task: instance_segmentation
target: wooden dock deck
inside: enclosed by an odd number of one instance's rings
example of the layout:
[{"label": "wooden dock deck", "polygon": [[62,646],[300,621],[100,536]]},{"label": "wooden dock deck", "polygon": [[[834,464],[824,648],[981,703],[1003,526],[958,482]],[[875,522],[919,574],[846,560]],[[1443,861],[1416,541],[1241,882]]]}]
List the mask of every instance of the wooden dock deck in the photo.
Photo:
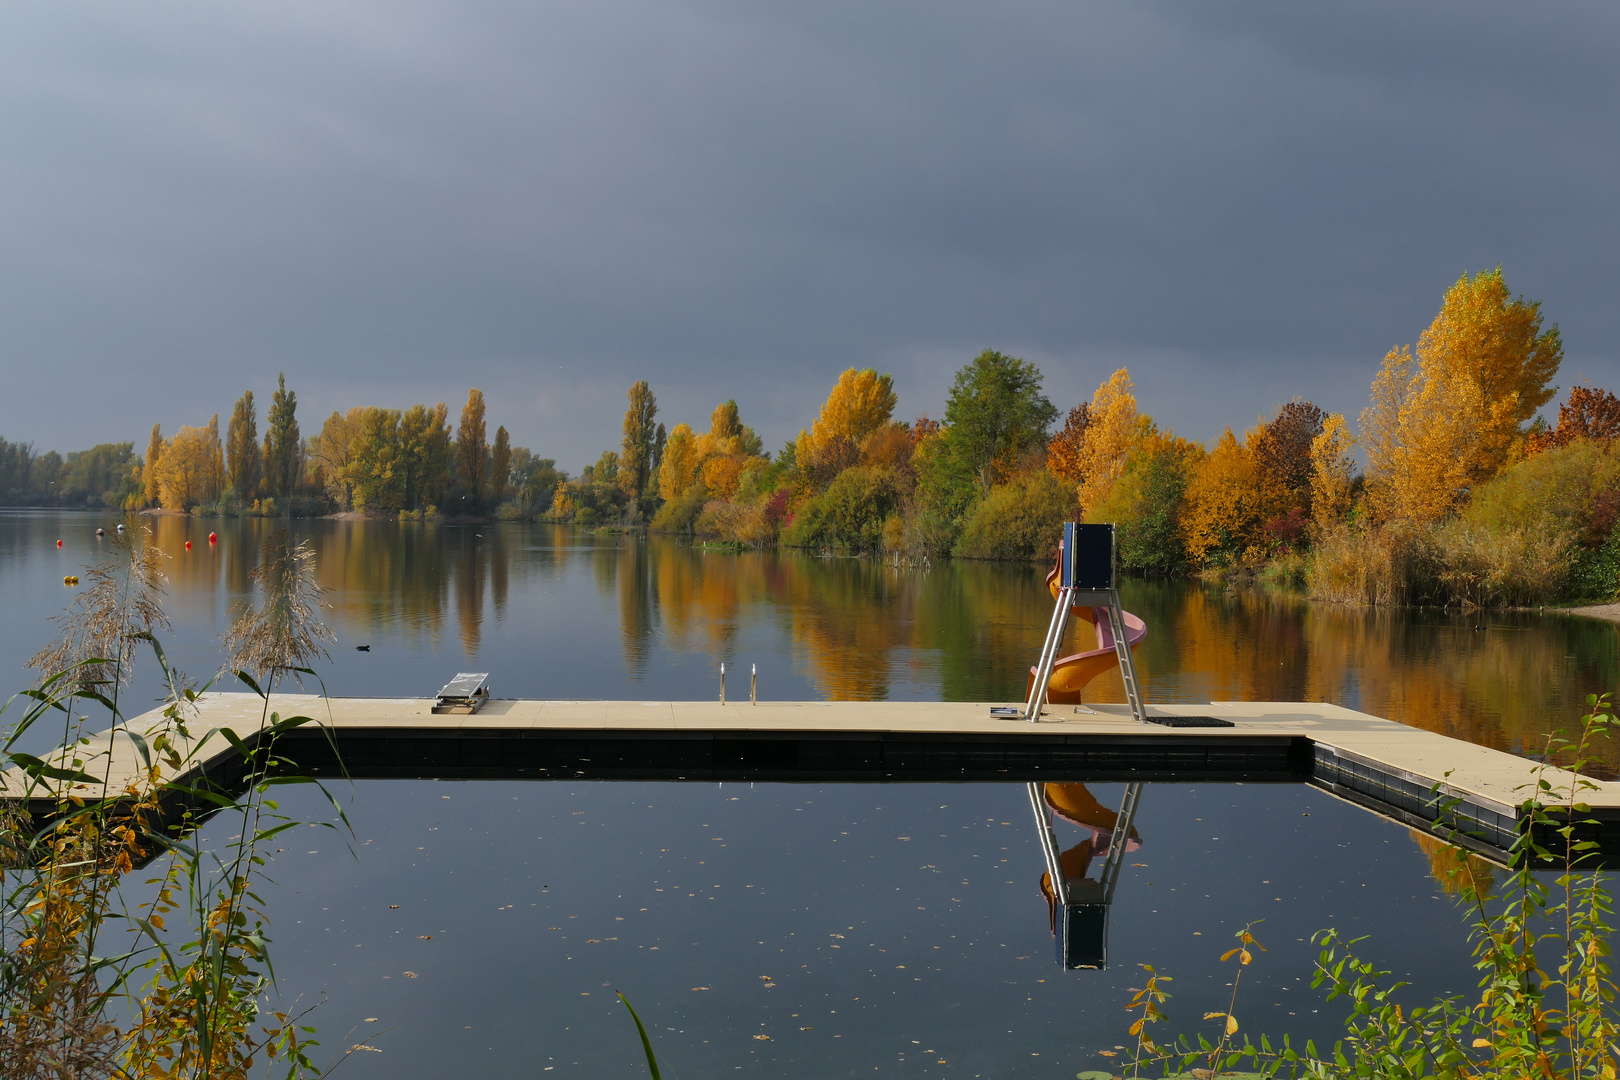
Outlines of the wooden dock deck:
[{"label": "wooden dock deck", "polygon": [[[1217,716],[1232,727],[1174,727],[1137,723],[1125,705],[1050,706],[1040,723],[991,716],[992,703],[587,701],[493,700],[473,715],[434,715],[432,699],[275,696],[270,707],[283,716],[306,715],[316,721],[283,737],[277,748],[304,774],[361,778],[511,779],[746,780],[798,782],[1259,781],[1310,783],[1385,816],[1442,834],[1498,859],[1525,827],[1519,806],[1534,793],[1535,762],[1330,704],[1233,702],[1149,707],[1150,716]],[[251,747],[257,738],[263,702],[252,694],[209,693],[186,724],[194,739],[227,727]],[[143,767],[132,739],[104,733],[73,753],[110,777],[109,791],[121,792]],[[1600,842],[1608,865],[1620,864],[1620,783],[1596,782],[1579,796],[1600,825],[1587,834]],[[239,760],[226,739],[214,733],[185,774],[163,778],[206,781],[227,790],[240,780]],[[166,724],[160,711],[134,718],[126,727],[143,735]],[[11,771],[0,797],[19,798],[26,778]],[[1544,775],[1560,792],[1568,790],[1571,774],[1551,768]],[[30,808],[43,813],[51,793],[36,791]],[[103,795],[97,784],[77,792],[89,799]]]}]

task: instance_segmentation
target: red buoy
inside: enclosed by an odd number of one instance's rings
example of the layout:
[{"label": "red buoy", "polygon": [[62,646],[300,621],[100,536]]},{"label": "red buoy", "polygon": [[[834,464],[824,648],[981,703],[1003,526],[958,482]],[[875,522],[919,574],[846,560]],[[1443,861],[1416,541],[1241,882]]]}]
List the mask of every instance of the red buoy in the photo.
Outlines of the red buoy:
[{"label": "red buoy", "polygon": [[211,531],[208,536],[208,542],[212,545],[217,544],[217,534]]},{"label": "red buoy", "polygon": [[192,548],[192,543],[190,540],[186,540],[184,545],[185,551],[190,551]]},{"label": "red buoy", "polygon": [[56,548],[63,548],[63,542],[60,538],[56,542]]}]

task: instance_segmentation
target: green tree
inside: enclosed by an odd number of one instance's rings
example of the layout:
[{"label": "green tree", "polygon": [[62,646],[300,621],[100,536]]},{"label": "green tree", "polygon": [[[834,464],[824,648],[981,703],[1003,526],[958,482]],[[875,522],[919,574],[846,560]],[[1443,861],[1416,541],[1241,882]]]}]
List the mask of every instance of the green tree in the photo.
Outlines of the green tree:
[{"label": "green tree", "polygon": [[284,373],[278,375],[278,386],[267,414],[267,429],[264,440],[263,453],[264,485],[270,495],[283,499],[295,493],[302,475],[304,448],[296,416],[296,394],[286,391]]},{"label": "green tree", "polygon": [[628,392],[629,405],[623,421],[622,451],[620,457],[620,483],[634,500],[644,500],[649,491],[649,482],[655,473],[661,424],[655,427],[655,418],[659,407],[646,380],[635,382]]},{"label": "green tree", "polygon": [[446,403],[440,402],[431,408],[421,405],[414,406],[402,415],[400,426],[401,456],[406,475],[404,499],[406,507],[414,510],[438,506],[451,486],[454,457]]},{"label": "green tree", "polygon": [[488,460],[488,448],[486,438],[485,407],[484,394],[475,388],[469,391],[468,399],[462,410],[455,445],[457,472],[461,485],[473,499],[475,506],[481,504],[485,495]]},{"label": "green tree", "polygon": [[1011,473],[1021,457],[1044,446],[1047,428],[1057,419],[1058,411],[1041,391],[1042,374],[1034,364],[987,349],[956,374],[946,407],[946,439],[952,454],[976,476],[981,494],[987,494],[995,483]]},{"label": "green tree", "polygon": [[116,494],[123,485],[125,475],[133,471],[134,466],[133,441],[110,444],[100,444],[87,450],[70,452],[66,459],[66,467],[61,483],[63,500],[67,502],[114,507],[122,506]]},{"label": "green tree", "polygon": [[509,487],[512,452],[508,431],[502,426],[498,426],[491,456],[491,494],[494,501],[498,504],[504,501]]},{"label": "green tree", "polygon": [[225,450],[230,485],[239,501],[247,502],[253,499],[262,471],[262,456],[258,439],[256,413],[253,393],[249,389],[235,404],[228,426]]},{"label": "green tree", "polygon": [[350,440],[348,469],[354,507],[358,509],[380,511],[397,511],[404,506],[407,470],[402,459],[400,433],[400,411],[369,407],[361,414],[359,427]]},{"label": "green tree", "polygon": [[[142,464],[142,479],[144,490],[144,498],[147,505],[157,505],[161,498],[161,484],[160,463],[165,444],[159,424],[154,424],[149,440],[147,452]],[[26,475],[24,475],[24,487],[26,487]]]}]

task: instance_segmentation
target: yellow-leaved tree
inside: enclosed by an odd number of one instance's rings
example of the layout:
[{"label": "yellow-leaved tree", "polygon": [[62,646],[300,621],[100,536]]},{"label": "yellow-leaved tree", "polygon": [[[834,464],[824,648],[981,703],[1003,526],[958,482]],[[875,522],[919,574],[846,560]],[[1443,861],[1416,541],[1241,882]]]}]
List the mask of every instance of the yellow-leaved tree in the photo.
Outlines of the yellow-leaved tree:
[{"label": "yellow-leaved tree", "polygon": [[685,494],[695,480],[700,463],[696,435],[689,425],[680,422],[669,433],[658,472],[658,493],[663,502],[671,502]]},{"label": "yellow-leaved tree", "polygon": [[217,501],[225,483],[223,452],[216,414],[206,427],[183,426],[165,446],[159,460],[158,475],[162,506],[167,509],[186,510]]},{"label": "yellow-leaved tree", "polygon": [[1550,383],[1562,360],[1562,346],[1557,326],[1543,331],[1540,303],[1511,297],[1499,268],[1470,276],[1466,273],[1447,291],[1440,312],[1419,339],[1415,355],[1407,345],[1390,350],[1372,386],[1372,403],[1362,415],[1362,442],[1367,452],[1369,500],[1379,518],[1436,521],[1455,512],[1473,488],[1495,476],[1521,452],[1527,422],[1556,392]]},{"label": "yellow-leaved tree", "polygon": [[1343,414],[1331,414],[1323,420],[1322,431],[1312,441],[1310,453],[1311,465],[1312,517],[1319,531],[1325,531],[1344,520],[1350,512],[1354,464],[1349,452],[1356,440],[1349,432]]},{"label": "yellow-leaved tree", "polygon": [[1124,471],[1127,457],[1134,441],[1144,432],[1128,369],[1121,367],[1099,386],[1089,406],[1089,421],[1085,426],[1077,458],[1070,467],[1080,475],[1079,501],[1083,510],[1098,505]]},{"label": "yellow-leaved tree", "polygon": [[800,432],[795,451],[797,466],[818,485],[827,483],[840,471],[858,462],[861,440],[890,421],[897,400],[890,374],[879,375],[872,369],[851,369],[841,374],[811,428]]}]

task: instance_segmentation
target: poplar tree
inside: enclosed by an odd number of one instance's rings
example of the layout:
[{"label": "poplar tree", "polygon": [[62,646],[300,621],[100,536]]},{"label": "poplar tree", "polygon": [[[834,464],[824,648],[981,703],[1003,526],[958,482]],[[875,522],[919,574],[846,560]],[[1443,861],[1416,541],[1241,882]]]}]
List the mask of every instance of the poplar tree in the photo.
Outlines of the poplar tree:
[{"label": "poplar tree", "polygon": [[498,426],[492,452],[491,479],[491,495],[496,504],[503,502],[508,490],[511,466],[512,452],[508,431],[502,426]]},{"label": "poplar tree", "polygon": [[1470,276],[1466,273],[1446,292],[1440,311],[1419,339],[1415,354],[1409,345],[1390,350],[1372,387],[1372,403],[1361,416],[1362,442],[1368,461],[1368,494],[1377,517],[1425,522],[1444,518],[1462,504],[1473,489],[1498,474],[1523,444],[1528,420],[1556,393],[1550,383],[1562,360],[1562,342],[1556,326],[1543,330],[1539,303],[1511,297],[1500,268]]},{"label": "poplar tree", "polygon": [[294,493],[301,475],[303,462],[303,444],[296,416],[296,395],[286,390],[284,374],[278,374],[278,386],[267,414],[267,429],[264,441],[263,454],[264,482],[269,494],[278,498],[284,498]]},{"label": "poplar tree", "polygon": [[165,443],[161,433],[161,424],[154,424],[142,468],[142,476],[144,501],[149,505],[157,505],[161,499],[161,482],[160,465]]},{"label": "poplar tree", "polygon": [[457,469],[459,478],[476,503],[482,501],[486,488],[485,482],[488,453],[486,434],[484,394],[474,387],[469,392],[468,399],[462,410],[455,445]]},{"label": "poplar tree", "polygon": [[620,483],[632,498],[640,500],[648,491],[649,483],[657,468],[658,432],[662,432],[662,425],[653,426],[659,406],[646,380],[635,382],[628,392],[629,405],[623,421],[622,451],[620,457]]},{"label": "poplar tree", "polygon": [[253,394],[249,389],[235,404],[229,423],[225,448],[230,482],[238,500],[245,502],[252,500],[262,472],[262,460],[257,431],[256,412]]}]

